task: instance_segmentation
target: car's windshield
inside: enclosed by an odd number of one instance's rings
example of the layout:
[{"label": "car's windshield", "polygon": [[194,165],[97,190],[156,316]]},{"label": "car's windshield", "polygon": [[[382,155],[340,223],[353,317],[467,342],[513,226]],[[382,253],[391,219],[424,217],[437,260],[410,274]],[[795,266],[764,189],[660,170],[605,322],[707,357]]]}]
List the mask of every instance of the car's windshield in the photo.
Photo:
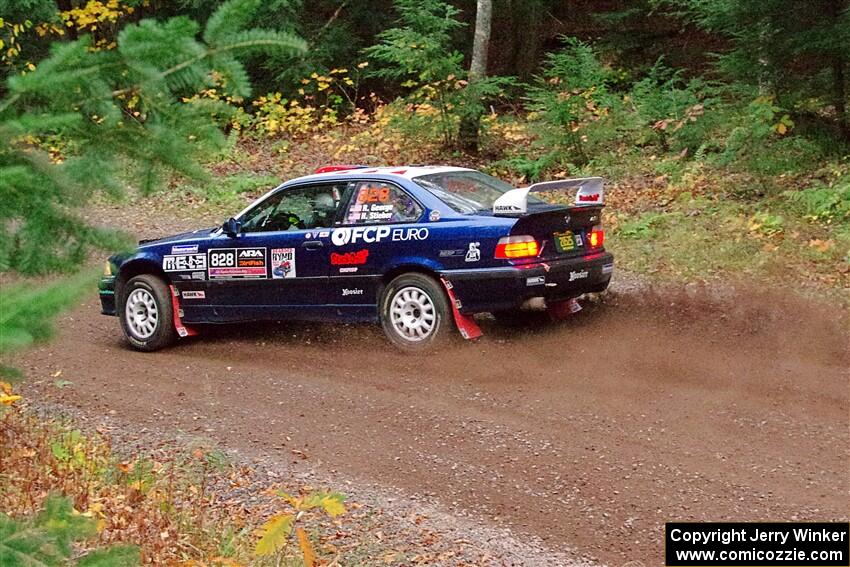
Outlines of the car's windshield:
[{"label": "car's windshield", "polygon": [[[477,171],[448,171],[450,172],[437,173],[414,177],[413,181],[428,190],[457,212],[464,214],[472,214],[491,210],[495,201],[506,192],[515,189],[511,185],[496,178]],[[538,202],[536,198],[529,196],[529,202]]]}]

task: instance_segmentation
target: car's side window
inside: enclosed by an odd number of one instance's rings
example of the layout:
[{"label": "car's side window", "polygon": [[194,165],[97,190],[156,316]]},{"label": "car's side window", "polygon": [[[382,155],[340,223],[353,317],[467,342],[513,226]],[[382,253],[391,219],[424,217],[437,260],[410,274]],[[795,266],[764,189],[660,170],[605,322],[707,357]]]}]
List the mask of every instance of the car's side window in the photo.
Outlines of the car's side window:
[{"label": "car's side window", "polygon": [[350,204],[343,220],[343,224],[374,224],[392,222],[413,222],[421,218],[422,208],[414,199],[404,191],[395,185],[379,181],[357,182]]},{"label": "car's side window", "polygon": [[346,183],[299,187],[281,190],[245,213],[241,218],[243,232],[269,232],[323,228],[329,228],[333,225]]}]

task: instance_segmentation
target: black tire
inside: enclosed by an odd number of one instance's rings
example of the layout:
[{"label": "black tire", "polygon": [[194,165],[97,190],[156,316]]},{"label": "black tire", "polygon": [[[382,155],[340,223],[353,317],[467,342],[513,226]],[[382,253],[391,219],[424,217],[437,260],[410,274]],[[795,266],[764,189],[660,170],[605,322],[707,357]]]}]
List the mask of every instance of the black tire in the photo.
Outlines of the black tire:
[{"label": "black tire", "polygon": [[[147,352],[159,350],[174,343],[178,337],[173,322],[173,312],[170,289],[159,277],[149,274],[132,277],[121,289],[117,312],[125,338],[134,349]],[[127,314],[129,300],[141,305],[137,311],[138,317],[132,322],[133,317]],[[155,306],[155,310],[148,308],[140,298],[148,299]]]},{"label": "black tire", "polygon": [[551,322],[551,317],[547,311],[511,309],[512,310],[498,311],[491,313],[499,324],[505,327],[516,328],[523,328],[538,327],[547,324]]},{"label": "black tire", "polygon": [[[380,318],[383,329],[389,341],[401,349],[410,352],[424,352],[445,341],[453,328],[451,311],[448,299],[440,284],[432,278],[418,273],[407,273],[394,278],[383,291],[380,304]],[[413,336],[423,332],[430,322],[430,326],[426,334],[417,338]],[[430,312],[432,319],[426,318]],[[425,308],[417,308],[417,304]]]}]

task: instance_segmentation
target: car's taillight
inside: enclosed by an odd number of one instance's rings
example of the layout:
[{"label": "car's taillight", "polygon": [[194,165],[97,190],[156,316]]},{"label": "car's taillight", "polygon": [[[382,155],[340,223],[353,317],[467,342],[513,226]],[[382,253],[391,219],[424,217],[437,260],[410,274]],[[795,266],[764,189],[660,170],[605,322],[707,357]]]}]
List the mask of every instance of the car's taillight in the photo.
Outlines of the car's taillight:
[{"label": "car's taillight", "polygon": [[604,242],[604,230],[594,229],[587,235],[587,242],[590,248],[598,248],[603,246]]},{"label": "car's taillight", "polygon": [[540,248],[539,243],[531,236],[524,235],[520,236],[510,236],[501,238],[498,242],[496,247],[495,254],[495,259],[513,259],[520,258],[535,257],[539,254]]}]

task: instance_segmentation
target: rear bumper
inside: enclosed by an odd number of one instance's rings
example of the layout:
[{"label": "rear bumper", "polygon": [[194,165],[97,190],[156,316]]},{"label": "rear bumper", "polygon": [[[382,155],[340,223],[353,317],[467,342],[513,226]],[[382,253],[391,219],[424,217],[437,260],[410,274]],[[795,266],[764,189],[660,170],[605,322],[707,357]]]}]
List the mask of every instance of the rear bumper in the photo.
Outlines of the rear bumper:
[{"label": "rear bumper", "polygon": [[540,297],[549,302],[563,301],[591,292],[601,292],[607,288],[613,272],[613,255],[607,252],[574,258],[509,267],[456,270],[446,270],[440,274],[453,285],[454,293],[461,303],[460,311],[464,313],[490,312],[518,308],[529,299]]},{"label": "rear bumper", "polygon": [[100,279],[98,287],[102,314],[112,316],[116,315],[115,282],[115,276],[106,276]]}]

